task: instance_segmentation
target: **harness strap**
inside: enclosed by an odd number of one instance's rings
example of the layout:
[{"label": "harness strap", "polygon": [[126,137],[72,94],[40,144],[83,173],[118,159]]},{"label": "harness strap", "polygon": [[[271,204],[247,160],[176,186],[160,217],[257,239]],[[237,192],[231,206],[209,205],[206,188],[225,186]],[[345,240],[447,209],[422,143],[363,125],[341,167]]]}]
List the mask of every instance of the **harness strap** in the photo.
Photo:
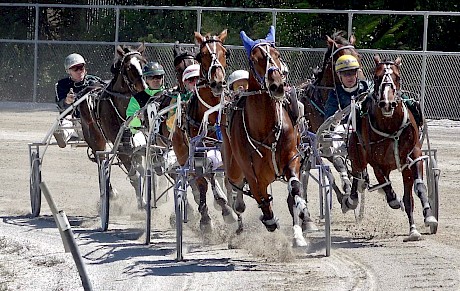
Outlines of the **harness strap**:
[{"label": "harness strap", "polygon": [[399,156],[399,138],[405,128],[410,124],[410,120],[408,118],[408,111],[406,105],[402,102],[401,102],[403,109],[404,116],[402,122],[398,131],[392,134],[389,134],[381,131],[375,128],[371,121],[369,122],[371,129],[376,133],[381,136],[385,138],[393,139],[394,143],[394,154],[397,167],[400,172],[404,169],[401,166],[401,164]]}]

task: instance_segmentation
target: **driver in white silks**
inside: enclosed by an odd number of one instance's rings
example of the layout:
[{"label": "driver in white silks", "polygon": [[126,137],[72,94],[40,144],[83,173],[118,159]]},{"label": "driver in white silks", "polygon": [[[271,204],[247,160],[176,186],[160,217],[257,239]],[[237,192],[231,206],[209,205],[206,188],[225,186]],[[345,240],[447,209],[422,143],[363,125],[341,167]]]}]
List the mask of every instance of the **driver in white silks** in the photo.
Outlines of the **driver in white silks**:
[{"label": "driver in white silks", "polygon": [[[325,119],[326,119],[335,114],[338,110],[342,110],[351,104],[352,98],[368,91],[369,87],[368,83],[364,80],[358,79],[358,73],[361,69],[358,61],[353,55],[343,55],[337,59],[335,66],[335,70],[338,75],[341,84],[336,84],[335,90],[330,91],[325,107]],[[344,158],[340,153],[345,145],[343,141],[332,141],[332,161],[334,166],[340,174],[344,194],[341,201],[343,214],[349,210],[356,209],[358,200],[352,200],[350,197],[352,184],[351,184]],[[346,117],[342,120],[341,124],[336,127],[334,131],[337,132],[337,136],[342,133],[352,129],[347,127],[348,117]]]}]

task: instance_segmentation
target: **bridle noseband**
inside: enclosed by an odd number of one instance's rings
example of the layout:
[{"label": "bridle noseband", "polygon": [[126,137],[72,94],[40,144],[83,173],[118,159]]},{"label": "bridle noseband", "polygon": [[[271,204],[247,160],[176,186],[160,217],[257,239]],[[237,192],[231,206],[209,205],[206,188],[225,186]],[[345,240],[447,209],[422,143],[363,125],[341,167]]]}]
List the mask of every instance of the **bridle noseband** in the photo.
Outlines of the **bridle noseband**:
[{"label": "bridle noseband", "polygon": [[270,47],[275,48],[273,43],[260,43],[254,46],[251,51],[258,47],[263,53],[264,57],[266,60],[266,65],[265,74],[262,78],[255,69],[253,61],[249,58],[249,63],[250,67],[256,78],[256,79],[263,90],[267,90],[271,98],[273,98],[271,91],[269,90],[268,77],[269,73],[275,71],[279,71],[281,75],[286,66],[279,58],[280,66],[279,68],[270,53]]},{"label": "bridle noseband", "polygon": [[397,87],[393,79],[392,74],[394,73],[391,67],[395,63],[390,61],[385,61],[378,64],[384,66],[384,74],[381,81],[379,85],[378,91],[377,93],[374,91],[375,96],[378,101],[380,101],[379,106],[382,107],[386,104],[389,104],[389,93],[392,89],[395,93],[395,101],[390,103],[393,110],[396,106],[398,101],[401,99],[399,90],[397,90]]},{"label": "bridle noseband", "polygon": [[224,80],[226,75],[225,69],[224,67],[219,60],[217,54],[217,43],[220,43],[223,48],[223,44],[221,40],[213,38],[207,40],[204,36],[204,39],[200,47],[200,54],[199,61],[201,64],[202,52],[201,54],[201,50],[205,45],[211,57],[211,63],[209,68],[206,73],[206,71],[202,66],[202,75],[208,83],[210,83],[211,77],[211,73],[213,68],[221,68],[223,72]]}]

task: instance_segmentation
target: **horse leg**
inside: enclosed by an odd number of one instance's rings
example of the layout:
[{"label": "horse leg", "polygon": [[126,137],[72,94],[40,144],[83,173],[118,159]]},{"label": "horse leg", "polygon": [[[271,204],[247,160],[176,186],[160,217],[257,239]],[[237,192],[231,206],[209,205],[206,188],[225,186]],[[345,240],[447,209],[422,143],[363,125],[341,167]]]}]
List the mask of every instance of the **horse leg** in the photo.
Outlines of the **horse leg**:
[{"label": "horse leg", "polygon": [[[342,189],[344,193],[339,201],[341,203],[343,200],[345,196],[350,196],[351,194],[351,189],[352,187],[345,161],[345,160],[342,156],[338,155],[334,155],[332,158],[332,162],[334,167],[340,175],[340,178],[342,182]],[[339,200],[339,196],[337,192],[337,197]]]},{"label": "horse leg", "polygon": [[421,235],[416,228],[413,212],[414,206],[414,201],[412,193],[412,187],[414,184],[414,180],[412,175],[412,171],[406,167],[402,172],[404,187],[404,193],[403,200],[406,214],[408,218],[410,229],[409,236],[403,239],[403,241],[417,241],[421,239]]},{"label": "horse leg", "polygon": [[341,202],[342,212],[345,213],[350,210],[356,209],[359,203],[359,199],[358,192],[362,193],[367,186],[368,181],[367,166],[367,162],[364,149],[359,140],[357,133],[351,133],[348,145],[348,150],[349,156],[351,163],[351,174],[353,179],[350,191],[350,195],[344,195]]},{"label": "horse leg", "polygon": [[[216,179],[214,174],[212,174],[210,178],[211,186],[214,196],[215,201],[214,199],[215,204],[220,207],[223,218],[226,223],[229,224],[233,223],[237,221],[237,217],[235,213],[232,208],[228,205],[227,195],[224,194],[222,188],[221,188],[219,183]],[[218,209],[216,208],[216,210],[220,210]]]},{"label": "horse leg", "polygon": [[[400,199],[393,189],[391,185],[391,183],[389,179],[389,173],[390,171],[388,170],[384,172],[382,168],[377,168],[377,170],[374,166],[374,171],[376,178],[380,185],[386,185],[382,187],[382,188],[386,196],[386,199],[389,206],[393,209],[399,209],[404,210],[405,203]],[[414,182],[411,182],[411,186],[412,184]]]},{"label": "horse leg", "polygon": [[312,220],[309,213],[307,205],[306,200],[302,198],[302,184],[296,176],[293,170],[291,169],[290,173],[285,177],[289,179],[288,182],[288,190],[289,194],[287,198],[287,202],[290,213],[293,220],[293,245],[297,247],[303,247],[307,246],[307,242],[303,236],[302,230],[304,229],[307,231],[317,231],[318,229],[314,222]]},{"label": "horse leg", "polygon": [[422,206],[423,210],[424,220],[425,226],[429,227],[433,226],[434,227],[438,225],[437,219],[433,216],[430,204],[427,195],[427,190],[426,186],[423,181],[423,161],[419,160],[421,161],[416,162],[412,169],[413,177],[415,177],[414,182],[414,191],[420,199]]},{"label": "horse leg", "polygon": [[274,214],[272,208],[271,203],[273,199],[272,196],[267,193],[268,184],[260,182],[256,182],[255,179],[247,178],[253,196],[262,212],[262,214],[259,218],[269,232],[272,232],[279,228],[279,220]]},{"label": "horse leg", "polygon": [[227,198],[232,208],[236,214],[237,218],[238,226],[236,233],[239,234],[243,231],[244,227],[242,219],[242,215],[246,208],[246,206],[243,197],[244,192],[242,190],[244,186],[244,182],[239,183],[234,186],[230,183],[229,179],[226,176],[225,182],[227,193]]},{"label": "horse leg", "polygon": [[203,177],[196,177],[198,178],[190,180],[190,184],[195,201],[198,205],[198,210],[201,215],[200,222],[200,228],[202,232],[206,233],[210,233],[213,227],[211,219],[209,215],[208,207],[206,203],[206,196],[208,185],[207,180]]}]

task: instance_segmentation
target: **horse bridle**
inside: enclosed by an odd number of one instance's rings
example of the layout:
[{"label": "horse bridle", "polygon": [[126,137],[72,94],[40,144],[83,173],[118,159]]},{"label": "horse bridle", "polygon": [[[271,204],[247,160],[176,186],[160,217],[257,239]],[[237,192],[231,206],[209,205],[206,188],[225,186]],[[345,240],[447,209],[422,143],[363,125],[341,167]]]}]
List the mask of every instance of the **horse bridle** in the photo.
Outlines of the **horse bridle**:
[{"label": "horse bridle", "polygon": [[[126,58],[127,57],[133,55],[137,55],[141,56],[141,53],[136,51],[132,51],[134,52],[129,52],[123,55],[123,57],[120,61],[120,74],[121,74],[124,81],[127,85],[132,94],[138,93],[137,92],[135,88],[134,85],[123,72],[125,70],[124,67],[124,62]],[[140,72],[141,74],[142,77],[142,72]]]},{"label": "horse bridle", "polygon": [[388,101],[388,94],[390,89],[394,89],[396,96],[396,100],[400,100],[400,93],[397,89],[396,85],[392,77],[393,71],[391,67],[395,63],[393,62],[387,61],[378,63],[384,65],[384,74],[380,83],[377,95],[379,101],[382,97],[382,91],[383,93],[383,98],[387,103]]},{"label": "horse bridle", "polygon": [[275,46],[274,44],[268,43],[259,43],[253,47],[251,51],[258,47],[263,53],[266,60],[266,67],[265,74],[263,77],[259,75],[257,71],[255,70],[253,61],[249,58],[249,62],[251,69],[255,76],[260,86],[264,89],[269,91],[269,95],[273,98],[272,93],[267,89],[269,88],[268,79],[268,75],[273,71],[279,71],[281,75],[286,65],[279,59],[281,68],[277,65],[270,53],[270,48]]},{"label": "horse bridle", "polygon": [[211,64],[207,71],[207,73],[202,66],[201,71],[202,69],[202,75],[209,84],[210,82],[212,69],[220,67],[222,69],[224,78],[225,79],[226,74],[224,66],[221,64],[218,58],[217,53],[217,43],[220,43],[222,47],[224,47],[222,41],[219,40],[214,38],[208,39],[204,38],[204,40],[201,44],[200,48],[200,52],[198,56],[199,61],[201,64],[202,52],[201,54],[201,50],[205,45],[208,50],[211,56]]}]

